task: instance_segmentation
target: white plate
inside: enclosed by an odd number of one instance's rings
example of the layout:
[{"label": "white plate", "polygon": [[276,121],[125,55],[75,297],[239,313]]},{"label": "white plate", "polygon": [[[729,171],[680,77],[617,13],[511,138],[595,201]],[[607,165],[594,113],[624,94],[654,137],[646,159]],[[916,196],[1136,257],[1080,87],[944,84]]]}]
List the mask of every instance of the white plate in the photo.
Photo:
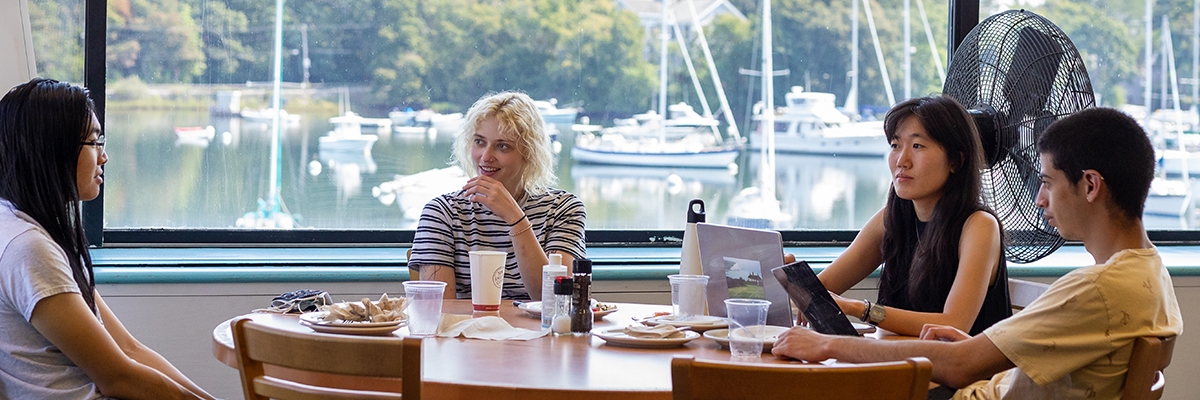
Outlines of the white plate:
[{"label": "white plate", "polygon": [[692,331],[680,331],[685,335],[680,338],[643,338],[630,336],[624,332],[626,328],[605,328],[592,331],[594,335],[604,340],[610,345],[627,347],[646,348],[665,348],[678,347],[688,342],[700,337],[700,334]]},{"label": "white plate", "polygon": [[722,317],[710,316],[692,316],[688,321],[676,321],[672,315],[667,315],[647,319],[641,322],[647,325],[654,326],[661,324],[666,324],[678,327],[687,327],[694,331],[701,332],[712,329],[723,328],[727,327],[728,323],[726,319]]},{"label": "white plate", "polygon": [[[766,326],[763,348],[763,352],[769,352],[780,334],[785,332],[790,328],[775,326]],[[703,333],[704,337],[714,340],[723,347],[729,347],[728,329],[713,329]]]},{"label": "white plate", "polygon": [[355,327],[312,324],[303,320],[299,323],[317,332],[337,334],[364,335],[389,335],[403,325]]},{"label": "white plate", "polygon": [[[541,301],[535,302],[522,302],[517,307],[533,317],[540,318],[542,314],[542,310]],[[607,315],[612,314],[618,310],[617,306],[610,303],[604,303],[612,308],[602,311],[597,311],[593,308],[594,315],[594,319],[600,319]]]},{"label": "white plate", "polygon": [[339,321],[325,321],[324,318],[328,315],[329,311],[318,311],[300,314],[301,321],[313,325],[358,329],[369,328],[398,327],[406,322],[402,320],[379,322],[351,321],[337,320]]}]

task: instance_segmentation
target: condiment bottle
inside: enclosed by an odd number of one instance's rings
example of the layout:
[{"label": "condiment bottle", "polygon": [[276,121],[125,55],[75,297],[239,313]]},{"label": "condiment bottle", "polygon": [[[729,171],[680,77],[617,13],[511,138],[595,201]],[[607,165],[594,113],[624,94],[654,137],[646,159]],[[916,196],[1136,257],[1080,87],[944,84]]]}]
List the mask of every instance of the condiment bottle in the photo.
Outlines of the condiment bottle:
[{"label": "condiment bottle", "polygon": [[554,316],[552,312],[554,308],[555,292],[554,294],[555,277],[567,276],[567,269],[565,265],[562,265],[562,255],[555,253],[549,255],[549,264],[543,267],[542,280],[542,291],[541,302],[542,308],[541,327],[545,330],[551,328],[552,320]]},{"label": "condiment bottle", "polygon": [[685,226],[680,262],[680,274],[684,274],[699,275],[703,274],[700,257],[698,240],[696,230],[696,224],[705,222],[706,219],[704,206],[704,202],[699,199],[694,199],[689,202],[687,216],[687,222]]},{"label": "condiment bottle", "polygon": [[571,335],[571,295],[573,291],[573,282],[572,278],[564,276],[555,277],[556,280],[553,286],[553,296],[552,305],[547,309],[547,303],[543,303],[543,317],[549,313],[552,315],[552,331],[555,336]]},{"label": "condiment bottle", "polygon": [[588,259],[574,259],[571,319],[571,331],[577,335],[589,335],[593,325],[593,312],[591,308],[590,295],[590,291],[592,267],[592,262]]}]

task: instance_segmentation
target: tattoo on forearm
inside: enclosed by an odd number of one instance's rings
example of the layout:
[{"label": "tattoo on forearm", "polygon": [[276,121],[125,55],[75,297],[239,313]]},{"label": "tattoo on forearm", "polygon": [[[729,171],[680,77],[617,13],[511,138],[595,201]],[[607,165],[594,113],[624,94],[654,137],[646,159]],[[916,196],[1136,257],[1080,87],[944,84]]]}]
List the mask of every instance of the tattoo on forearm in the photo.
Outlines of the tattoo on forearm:
[{"label": "tattoo on forearm", "polygon": [[421,280],[435,280],[436,276],[437,276],[441,269],[446,267],[438,265],[436,266],[426,266],[420,269],[419,275]]}]

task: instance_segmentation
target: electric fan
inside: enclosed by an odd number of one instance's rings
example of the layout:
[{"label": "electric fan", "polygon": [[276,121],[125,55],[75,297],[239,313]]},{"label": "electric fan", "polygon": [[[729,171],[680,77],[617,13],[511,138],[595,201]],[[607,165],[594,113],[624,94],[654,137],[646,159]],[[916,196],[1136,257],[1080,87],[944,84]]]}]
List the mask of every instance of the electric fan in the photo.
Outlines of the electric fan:
[{"label": "electric fan", "polygon": [[1045,18],[1026,10],[1011,10],[988,17],[972,30],[955,52],[949,66],[943,93],[953,97],[969,110],[979,128],[987,164],[982,174],[983,200],[996,214],[1006,231],[1008,240],[1006,254],[1008,261],[1027,263],[1037,260],[1055,251],[1064,241],[1055,228],[1050,226],[1034,203],[1040,183],[1040,161],[1036,146],[1036,140],[1049,124],[1060,118],[1095,105],[1093,91],[1083,62],[1075,46],[1057,26]]}]

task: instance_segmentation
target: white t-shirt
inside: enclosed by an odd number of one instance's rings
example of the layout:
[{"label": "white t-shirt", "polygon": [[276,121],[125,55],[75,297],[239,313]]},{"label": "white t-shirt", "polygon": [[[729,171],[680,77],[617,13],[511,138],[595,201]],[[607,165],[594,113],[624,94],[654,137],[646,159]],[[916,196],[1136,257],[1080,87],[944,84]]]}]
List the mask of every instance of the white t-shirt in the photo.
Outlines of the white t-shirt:
[{"label": "white t-shirt", "polygon": [[84,372],[39,333],[29,321],[36,304],[43,299],[62,293],[80,293],[62,250],[34,220],[26,214],[17,210],[7,201],[0,199],[0,399],[104,399],[95,384]]}]

